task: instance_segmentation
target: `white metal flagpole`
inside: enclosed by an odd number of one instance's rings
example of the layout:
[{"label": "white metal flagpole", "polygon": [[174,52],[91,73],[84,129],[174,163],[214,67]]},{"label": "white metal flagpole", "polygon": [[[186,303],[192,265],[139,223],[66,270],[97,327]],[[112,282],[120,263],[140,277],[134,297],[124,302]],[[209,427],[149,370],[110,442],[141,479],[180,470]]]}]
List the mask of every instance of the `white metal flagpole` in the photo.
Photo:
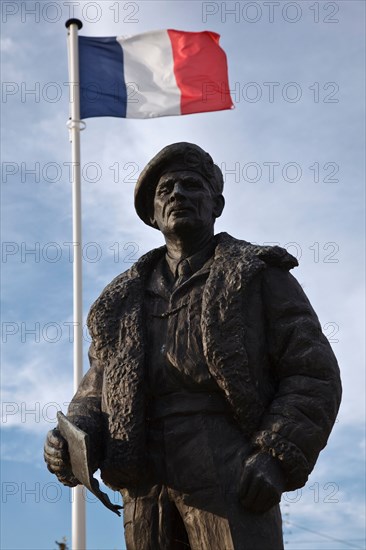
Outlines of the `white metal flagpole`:
[{"label": "white metal flagpole", "polygon": [[[73,214],[73,281],[74,351],[74,392],[76,392],[83,376],[82,353],[82,254],[81,213],[81,180],[80,157],[80,131],[84,125],[80,120],[79,60],[78,51],[78,32],[82,27],[82,22],[77,19],[69,19],[65,24],[68,30],[69,75],[70,79],[70,117],[68,124],[72,146],[72,192]],[[72,510],[72,550],[86,550],[86,526],[85,503],[82,486],[73,487]]]}]

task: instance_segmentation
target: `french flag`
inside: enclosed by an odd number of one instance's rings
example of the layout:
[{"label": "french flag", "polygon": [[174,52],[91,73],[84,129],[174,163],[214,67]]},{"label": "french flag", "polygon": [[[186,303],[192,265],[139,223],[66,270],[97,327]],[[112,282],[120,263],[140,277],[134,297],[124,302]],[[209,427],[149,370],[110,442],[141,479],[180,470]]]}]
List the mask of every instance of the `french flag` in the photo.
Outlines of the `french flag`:
[{"label": "french flag", "polygon": [[109,116],[127,118],[147,118],[176,115],[231,109],[233,105],[230,93],[226,55],[219,45],[220,35],[211,31],[195,32],[187,32],[169,29],[149,32],[129,37],[91,37],[79,36],[80,108],[81,119],[92,117]]}]

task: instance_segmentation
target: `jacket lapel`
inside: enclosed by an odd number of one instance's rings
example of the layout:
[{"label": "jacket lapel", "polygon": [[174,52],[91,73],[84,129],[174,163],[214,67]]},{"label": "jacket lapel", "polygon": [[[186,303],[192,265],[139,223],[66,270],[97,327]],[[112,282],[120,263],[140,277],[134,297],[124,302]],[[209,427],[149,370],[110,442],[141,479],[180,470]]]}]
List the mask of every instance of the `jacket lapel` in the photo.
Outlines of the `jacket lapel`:
[{"label": "jacket lapel", "polygon": [[146,279],[154,263],[164,253],[165,247],[152,251],[144,256],[127,272],[116,278],[103,292],[91,309],[88,319],[88,326],[91,333],[98,357],[104,364],[103,398],[105,419],[107,423],[105,434],[105,455],[101,470],[103,480],[112,488],[129,486],[141,481],[142,474],[146,469],[145,430],[145,393],[144,389],[145,371],[145,329],[143,315],[143,305]]},{"label": "jacket lapel", "polygon": [[220,235],[209,277],[204,289],[201,321],[204,352],[210,372],[224,393],[243,431],[248,435],[252,434],[263,413],[264,407],[250,371],[245,346],[245,311],[244,302],[246,290],[248,285],[255,275],[265,268],[265,263],[253,253],[253,245],[244,241],[239,241],[224,233]]}]

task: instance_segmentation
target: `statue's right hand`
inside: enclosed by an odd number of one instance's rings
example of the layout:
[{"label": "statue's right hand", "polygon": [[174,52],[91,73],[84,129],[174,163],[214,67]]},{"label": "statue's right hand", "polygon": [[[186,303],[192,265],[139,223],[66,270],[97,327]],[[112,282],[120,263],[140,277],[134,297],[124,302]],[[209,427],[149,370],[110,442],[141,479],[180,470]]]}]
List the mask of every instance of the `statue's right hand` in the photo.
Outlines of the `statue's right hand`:
[{"label": "statue's right hand", "polygon": [[44,459],[50,472],[56,475],[59,481],[65,485],[70,487],[74,487],[81,483],[75,477],[72,472],[70,462],[67,443],[57,428],[55,428],[48,432],[44,447]]}]

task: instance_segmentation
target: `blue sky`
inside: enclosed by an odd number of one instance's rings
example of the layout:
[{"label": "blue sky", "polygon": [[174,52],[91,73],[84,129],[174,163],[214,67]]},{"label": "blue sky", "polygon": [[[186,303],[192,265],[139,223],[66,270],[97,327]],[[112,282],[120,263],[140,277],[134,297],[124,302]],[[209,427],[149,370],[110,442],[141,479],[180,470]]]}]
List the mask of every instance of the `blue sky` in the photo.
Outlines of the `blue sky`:
[{"label": "blue sky", "polygon": [[[146,251],[163,243],[159,233],[141,223],[133,208],[134,181],[148,160],[166,144],[178,141],[193,141],[208,151],[224,171],[226,208],[215,229],[256,243],[279,243],[300,259],[300,267],[293,272],[306,291],[339,360],[344,388],[343,401],[334,430],[307,485],[300,491],[283,496],[286,548],[293,550],[364,548],[364,329],[364,45],[365,4],[361,1],[313,2],[156,2],[2,2],[2,241],[2,384],[1,547],[5,550],[56,549],[55,540],[71,539],[70,493],[46,470],[41,452],[46,431],[54,426],[56,409],[65,410],[72,396],[72,337],[71,186],[67,163],[71,161],[66,122],[68,115],[68,82],[65,22],[71,11],[85,23],[81,34],[96,36],[129,35],[162,28],[196,31],[208,29],[221,33],[221,44],[227,53],[235,110],[153,120],[89,119],[82,135],[84,277],[83,302],[85,314],[104,286]],[[87,550],[124,549],[122,521],[88,496]],[[85,370],[88,337],[85,332]]]}]

